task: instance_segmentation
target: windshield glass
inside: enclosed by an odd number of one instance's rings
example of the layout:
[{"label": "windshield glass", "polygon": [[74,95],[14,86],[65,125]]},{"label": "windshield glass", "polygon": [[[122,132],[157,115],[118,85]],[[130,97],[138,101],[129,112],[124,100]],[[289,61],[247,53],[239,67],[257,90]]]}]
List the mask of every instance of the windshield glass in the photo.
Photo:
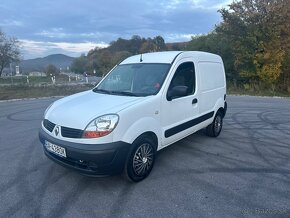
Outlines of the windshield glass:
[{"label": "windshield glass", "polygon": [[153,95],[157,94],[160,89],[169,70],[171,64],[145,64],[140,63],[136,64],[129,64],[119,65],[113,69],[109,75],[93,90],[96,92],[101,92],[109,94],[123,95],[136,96],[144,96]]}]

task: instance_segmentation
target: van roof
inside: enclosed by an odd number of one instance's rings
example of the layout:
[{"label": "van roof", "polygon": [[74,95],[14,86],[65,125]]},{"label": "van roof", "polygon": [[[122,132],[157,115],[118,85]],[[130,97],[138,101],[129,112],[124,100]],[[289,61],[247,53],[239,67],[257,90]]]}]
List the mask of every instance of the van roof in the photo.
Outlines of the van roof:
[{"label": "van roof", "polygon": [[200,61],[204,60],[205,61],[221,61],[221,60],[220,56],[210,53],[198,51],[167,51],[163,52],[160,52],[146,53],[132,56],[126,59],[119,64],[123,64],[142,63],[167,63],[171,64],[175,59],[180,59],[185,58],[192,57]]}]

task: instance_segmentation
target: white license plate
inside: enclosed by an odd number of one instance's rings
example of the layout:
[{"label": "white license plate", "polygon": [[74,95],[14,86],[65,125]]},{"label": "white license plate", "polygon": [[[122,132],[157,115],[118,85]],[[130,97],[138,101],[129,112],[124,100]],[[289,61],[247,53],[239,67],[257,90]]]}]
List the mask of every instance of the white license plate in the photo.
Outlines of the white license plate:
[{"label": "white license plate", "polygon": [[62,147],[54,144],[47,141],[45,141],[45,147],[50,151],[62,157],[66,157],[66,153],[65,148]]}]

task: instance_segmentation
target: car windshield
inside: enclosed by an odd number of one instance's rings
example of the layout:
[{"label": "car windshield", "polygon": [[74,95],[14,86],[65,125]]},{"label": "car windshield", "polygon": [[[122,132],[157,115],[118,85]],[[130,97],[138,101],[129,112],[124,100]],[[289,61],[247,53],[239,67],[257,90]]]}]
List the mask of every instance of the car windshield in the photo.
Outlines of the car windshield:
[{"label": "car windshield", "polygon": [[139,63],[137,64],[129,64],[119,65],[114,68],[110,73],[93,91],[96,92],[111,94],[119,95],[138,96],[144,96],[153,95],[157,94],[161,87],[170,68],[170,64],[149,64]]}]

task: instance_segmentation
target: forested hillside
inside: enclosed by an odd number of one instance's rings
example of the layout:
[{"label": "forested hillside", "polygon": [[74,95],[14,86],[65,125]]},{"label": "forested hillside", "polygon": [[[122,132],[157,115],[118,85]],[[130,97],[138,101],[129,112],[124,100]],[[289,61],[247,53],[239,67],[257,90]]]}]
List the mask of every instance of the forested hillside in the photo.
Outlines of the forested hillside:
[{"label": "forested hillside", "polygon": [[254,90],[267,89],[273,91],[277,90],[290,92],[290,7],[289,0],[243,0],[234,2],[228,7],[230,8],[218,10],[222,17],[222,22],[216,26],[214,30],[208,34],[194,37],[190,42],[166,44],[161,36],[153,38],[143,38],[139,36],[133,36],[130,40],[120,38],[112,42],[109,47],[102,49],[97,48],[88,52],[88,56],[82,56],[74,61],[71,69],[78,73],[86,72],[91,73],[95,70],[98,75],[103,75],[108,72],[110,68],[128,56],[140,53],[149,52],[171,50],[195,50],[211,52],[221,55],[224,60],[228,82],[231,86]]},{"label": "forested hillside", "polygon": [[55,55],[50,55],[46,57],[24,60],[19,63],[19,65],[23,73],[34,71],[45,71],[45,68],[49,65],[53,65],[59,69],[61,68],[63,69],[67,69],[67,67],[71,65],[74,59],[75,58],[71,57],[61,54],[53,54]]},{"label": "forested hillside", "polygon": [[113,66],[127,57],[132,55],[141,53],[159,51],[163,51],[167,50],[167,45],[166,47],[163,37],[159,36],[153,38],[142,38],[139,36],[134,35],[131,39],[124,39],[120,38],[115,41],[111,42],[109,47],[101,49],[97,48],[88,52],[87,56],[82,56],[76,59],[73,63],[71,68],[75,73],[81,73],[86,72],[90,74],[95,70],[97,75],[101,76],[108,72]]},{"label": "forested hillside", "polygon": [[202,50],[212,52],[221,55],[226,65],[227,79],[235,86],[241,85],[247,89],[270,89],[274,91],[276,89],[285,90],[289,89],[290,83],[290,10],[289,0],[244,0],[230,4],[230,9],[223,9],[219,11],[222,16],[223,22],[216,26],[215,31],[203,36],[193,38],[188,47],[191,50]]}]

